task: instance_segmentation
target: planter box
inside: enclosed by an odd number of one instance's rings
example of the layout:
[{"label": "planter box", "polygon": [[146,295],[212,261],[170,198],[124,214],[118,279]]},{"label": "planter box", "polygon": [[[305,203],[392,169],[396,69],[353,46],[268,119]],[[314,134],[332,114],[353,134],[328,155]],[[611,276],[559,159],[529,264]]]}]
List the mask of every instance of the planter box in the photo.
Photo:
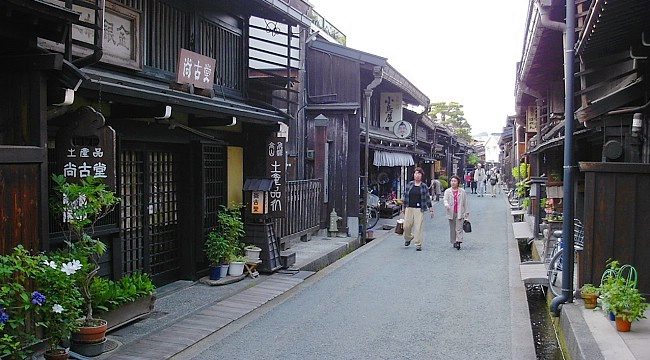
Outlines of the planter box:
[{"label": "planter box", "polygon": [[95,317],[106,320],[108,323],[108,327],[107,331],[120,327],[131,322],[139,319],[149,314],[153,311],[156,297],[155,295],[150,295],[152,296],[143,297],[133,302],[127,303],[115,309],[105,312],[98,312]]}]

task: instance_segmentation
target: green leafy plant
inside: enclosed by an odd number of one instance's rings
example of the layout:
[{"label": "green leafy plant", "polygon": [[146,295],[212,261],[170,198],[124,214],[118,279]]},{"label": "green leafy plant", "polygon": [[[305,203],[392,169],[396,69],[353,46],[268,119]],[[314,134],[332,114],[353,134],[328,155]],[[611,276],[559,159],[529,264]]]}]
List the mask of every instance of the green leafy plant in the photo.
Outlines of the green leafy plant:
[{"label": "green leafy plant", "polygon": [[636,287],[637,283],[635,276],[628,276],[631,274],[636,274],[636,269],[632,266],[628,264],[624,265],[620,265],[619,261],[610,259],[601,279],[601,291],[602,301],[605,307],[617,317],[631,322],[645,318],[644,314],[648,306],[645,300]]},{"label": "green leafy plant", "polygon": [[230,257],[230,261],[233,262],[244,262],[244,264],[248,260],[246,256],[242,255],[233,255]]},{"label": "green leafy plant", "polygon": [[47,255],[41,254],[33,255],[19,244],[9,255],[0,256],[0,338],[0,356],[7,356],[13,359],[26,359],[31,352],[29,346],[37,341],[37,328],[42,327],[44,336],[49,340],[49,350],[54,351],[62,341],[69,338],[71,333],[78,329],[82,299],[76,284],[76,274],[82,267],[81,262],[62,251],[56,251]]},{"label": "green leafy plant", "polygon": [[437,179],[440,181],[441,185],[441,187],[443,190],[449,187],[448,177],[443,175],[442,175]]},{"label": "green leafy plant", "polygon": [[155,287],[149,275],[145,273],[135,272],[136,273],[126,275],[118,281],[114,281],[98,277],[94,278],[90,288],[94,300],[93,303],[94,310],[106,311],[115,309],[127,303],[135,301],[145,296],[149,296],[154,293]]},{"label": "green leafy plant", "polygon": [[211,265],[215,265],[224,263],[234,255],[240,255],[242,250],[240,240],[245,235],[244,228],[244,224],[241,217],[241,205],[236,205],[229,208],[223,206],[217,215],[217,225],[215,229],[209,232],[206,240],[204,246],[206,256]]},{"label": "green leafy plant", "polygon": [[109,190],[101,180],[92,176],[81,179],[78,183],[70,182],[62,175],[51,175],[55,185],[55,191],[50,200],[50,206],[53,212],[62,216],[68,253],[72,254],[81,261],[82,267],[78,277],[78,285],[85,302],[86,311],[85,315],[84,326],[96,324],[93,320],[92,294],[90,290],[90,285],[99,268],[98,259],[106,251],[106,245],[98,239],[93,238],[94,226],[97,221],[110,213],[120,200],[113,191]]},{"label": "green leafy plant", "polygon": [[599,288],[596,286],[590,283],[585,283],[581,288],[581,294],[585,295],[590,294],[598,294],[599,292]]},{"label": "green leafy plant", "polygon": [[252,250],[256,250],[260,249],[259,247],[253,244],[246,244],[244,247],[244,249]]}]

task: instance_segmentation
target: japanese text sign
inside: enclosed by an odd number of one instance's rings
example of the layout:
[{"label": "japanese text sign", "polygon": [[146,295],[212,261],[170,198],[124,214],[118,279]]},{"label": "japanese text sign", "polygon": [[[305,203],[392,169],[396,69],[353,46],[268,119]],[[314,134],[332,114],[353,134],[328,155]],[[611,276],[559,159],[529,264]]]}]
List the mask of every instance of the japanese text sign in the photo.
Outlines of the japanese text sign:
[{"label": "japanese text sign", "polygon": [[176,75],[176,82],[183,84],[193,84],[196,88],[207,89],[211,89],[214,82],[214,71],[217,60],[181,48],[179,54]]},{"label": "japanese text sign", "polygon": [[116,181],[115,138],[115,131],[109,126],[104,126],[105,119],[102,114],[96,111],[91,107],[85,106],[72,113],[66,121],[68,125],[60,129],[57,133],[56,141],[57,165],[57,174],[63,174],[67,179],[72,181],[91,176],[98,178],[111,189],[115,190]]},{"label": "japanese text sign", "polygon": [[267,172],[266,176],[272,179],[273,183],[269,193],[270,199],[270,209],[269,213],[271,217],[284,217],[285,213],[285,200],[286,196],[285,191],[285,179],[286,175],[285,170],[286,163],[284,150],[286,142],[284,137],[271,136],[267,144]]},{"label": "japanese text sign", "polygon": [[392,131],[394,125],[402,120],[402,93],[391,93],[385,92],[380,94],[380,122],[379,126],[382,128],[386,128]]}]

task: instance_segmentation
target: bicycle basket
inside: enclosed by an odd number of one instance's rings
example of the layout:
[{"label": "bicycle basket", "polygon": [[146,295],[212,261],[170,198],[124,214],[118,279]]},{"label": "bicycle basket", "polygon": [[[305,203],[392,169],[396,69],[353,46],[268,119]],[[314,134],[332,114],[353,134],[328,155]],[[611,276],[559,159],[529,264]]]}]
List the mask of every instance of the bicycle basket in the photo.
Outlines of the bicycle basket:
[{"label": "bicycle basket", "polygon": [[368,205],[372,207],[376,207],[379,206],[379,202],[380,200],[379,196],[372,194],[369,193],[368,196]]}]

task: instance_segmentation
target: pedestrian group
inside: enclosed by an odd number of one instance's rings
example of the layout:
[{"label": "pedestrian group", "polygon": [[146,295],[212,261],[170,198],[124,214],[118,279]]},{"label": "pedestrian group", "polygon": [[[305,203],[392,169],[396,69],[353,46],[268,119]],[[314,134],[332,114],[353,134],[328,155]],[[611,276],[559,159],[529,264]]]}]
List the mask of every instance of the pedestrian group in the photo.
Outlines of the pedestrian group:
[{"label": "pedestrian group", "polygon": [[440,200],[441,194],[446,212],[446,217],[449,223],[449,239],[453,248],[460,250],[464,234],[463,223],[469,220],[468,194],[465,189],[469,187],[469,192],[483,198],[487,194],[494,197],[501,192],[502,176],[499,170],[494,167],[486,171],[481,164],[477,164],[475,169],[466,173],[464,179],[464,187],[460,187],[461,177],[454,175],[449,178],[449,187],[442,193],[442,185],[439,179],[433,178],[429,186],[423,181],[424,170],[419,167],[414,168],[413,179],[406,186],[402,196],[403,234],[406,246],[410,246],[411,242],[415,243],[416,251],[421,251],[423,244],[423,225],[426,211],[430,212],[430,219],[435,218],[432,203]]}]

